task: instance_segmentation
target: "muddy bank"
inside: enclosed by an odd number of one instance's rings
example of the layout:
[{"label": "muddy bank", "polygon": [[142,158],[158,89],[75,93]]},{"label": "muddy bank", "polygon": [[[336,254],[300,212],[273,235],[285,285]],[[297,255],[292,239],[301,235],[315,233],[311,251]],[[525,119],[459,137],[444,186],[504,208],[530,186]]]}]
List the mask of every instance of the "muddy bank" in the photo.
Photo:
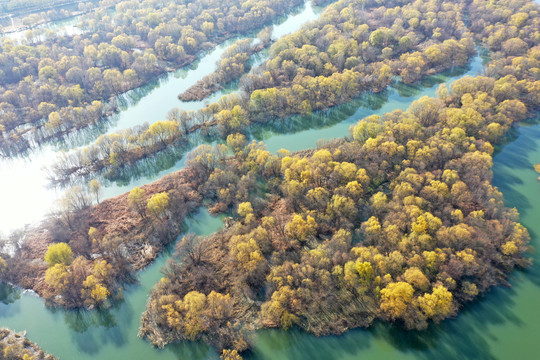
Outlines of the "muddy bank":
[{"label": "muddy bank", "polygon": [[[7,268],[2,278],[24,288],[33,290],[52,303],[70,308],[85,306],[85,298],[79,293],[84,289],[82,284],[89,275],[94,273],[96,264],[104,260],[109,264],[113,265],[104,281],[112,297],[116,295],[116,289],[120,289],[124,283],[136,281],[135,272],[149,265],[166,246],[176,239],[181,232],[185,217],[193,212],[201,206],[201,198],[197,191],[198,183],[193,181],[194,176],[189,168],[170,174],[152,183],[142,186],[144,204],[155,194],[166,192],[169,198],[167,210],[158,217],[134,211],[128,200],[129,193],[105,200],[98,204],[73,212],[60,211],[52,215],[39,226],[26,231],[23,243],[18,247],[14,257],[2,254],[7,264]],[[48,266],[44,259],[49,245],[64,242],[72,248],[74,260],[67,272],[73,275],[74,286],[81,285],[81,289],[75,292],[58,293],[45,279]],[[77,282],[75,278],[78,272],[82,272],[81,279]],[[80,268],[73,270],[75,262]]]}]

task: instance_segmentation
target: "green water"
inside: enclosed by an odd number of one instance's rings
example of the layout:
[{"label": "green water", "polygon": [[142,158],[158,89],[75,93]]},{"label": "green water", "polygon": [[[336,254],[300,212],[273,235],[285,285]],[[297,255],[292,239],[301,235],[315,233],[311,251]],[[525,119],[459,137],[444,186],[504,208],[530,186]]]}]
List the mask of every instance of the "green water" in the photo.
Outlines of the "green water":
[{"label": "green water", "polygon": [[[514,272],[511,278],[512,288],[496,288],[479,301],[465,307],[457,318],[432,326],[425,332],[406,332],[381,322],[366,330],[353,330],[341,336],[317,338],[300,331],[263,330],[257,333],[253,352],[246,357],[252,359],[472,359],[540,359],[540,310],[536,308],[540,297],[540,271],[537,265],[528,270]],[[217,358],[215,352],[202,343],[185,343],[169,346],[162,350],[155,349],[147,342],[137,338],[140,315],[144,311],[149,291],[161,276],[160,271],[171,253],[164,253],[157,261],[139,274],[140,284],[127,286],[124,299],[106,311],[71,311],[48,309],[41,299],[30,293],[22,293],[5,286],[0,288],[0,325],[19,331],[26,330],[29,338],[61,359],[198,359]],[[433,96],[439,83],[444,81],[449,82],[465,75],[477,75],[481,70],[481,60],[476,56],[467,70],[431,77],[421,85],[411,87],[399,86],[380,94],[367,94],[352,102],[308,117],[297,117],[254,131],[255,138],[264,140],[271,152],[284,147],[292,151],[306,149],[316,145],[318,140],[345,136],[350,126],[364,116],[407,108],[413,100],[425,95]],[[528,228],[532,236],[532,246],[537,246],[537,236],[540,232],[540,184],[532,166],[540,161],[540,125],[525,125],[514,131],[512,138],[495,157],[494,182],[504,194],[507,205],[517,207],[521,214],[522,223]],[[183,166],[182,156],[152,165],[153,169],[143,176],[137,176],[124,183],[112,184],[109,196],[148,182]],[[189,230],[201,234],[210,234],[222,226],[221,220],[201,211],[188,221]],[[134,92],[133,99],[127,101],[126,110],[133,108],[151,94],[155,100],[157,95],[153,91],[171,81],[182,82],[182,76],[173,75],[166,83],[163,78],[153,87]],[[136,124],[147,115],[143,111],[147,105],[142,105],[133,114]],[[155,118],[155,108],[161,108],[161,103],[149,102],[150,120]],[[133,125],[124,114],[126,121],[122,126],[120,119],[114,126],[118,128]],[[35,197],[32,202],[20,204],[28,209],[36,201]],[[178,92],[176,87],[169,97],[175,97]],[[538,264],[538,254],[533,256]],[[27,167],[31,161],[22,164]]]},{"label": "green water", "polygon": [[[165,264],[171,254],[166,252],[144,271],[140,273],[140,284],[128,286],[124,292],[124,300],[107,310],[101,311],[74,311],[56,310],[45,307],[43,300],[36,296],[28,293],[18,294],[6,290],[0,291],[0,299],[6,302],[15,301],[8,304],[0,302],[0,326],[10,328],[18,331],[27,330],[28,337],[53,354],[64,360],[77,359],[149,359],[159,356],[160,359],[203,359],[216,354],[204,344],[182,344],[168,347],[164,350],[157,350],[144,341],[137,338],[140,317],[145,308],[148,293],[161,276],[160,270]],[[210,216],[206,210],[202,210],[187,221],[188,231],[203,235],[211,234],[222,227],[221,218]]]},{"label": "green water", "polygon": [[[517,271],[512,274],[512,288],[496,288],[483,299],[466,307],[456,319],[446,321],[423,332],[405,332],[397,328],[380,323],[367,330],[353,330],[341,336],[317,338],[299,331],[262,330],[256,335],[254,351],[246,357],[253,359],[356,359],[360,358],[381,359],[434,359],[509,359],[516,356],[520,359],[537,359],[540,345],[537,339],[540,328],[540,312],[536,307],[540,294],[538,266],[526,271]],[[0,304],[0,325],[19,330],[27,330],[29,338],[62,359],[197,359],[216,358],[216,354],[203,343],[184,343],[167,347],[163,350],[154,349],[149,343],[136,337],[140,315],[144,310],[149,290],[161,278],[160,269],[170,254],[164,254],[152,265],[140,274],[140,284],[129,286],[125,292],[125,299],[106,311],[76,311],[53,310],[45,307],[42,300],[28,293],[19,294],[0,289],[0,296],[9,304]],[[540,209],[540,184],[532,167],[534,163],[540,162],[540,125],[524,125],[515,131],[512,138],[495,157],[494,182],[503,192],[508,206],[516,206],[522,214],[522,221],[529,229],[536,245],[536,234],[540,233],[540,223],[537,219]],[[326,138],[345,135],[350,124],[366,114],[386,112],[398,108],[406,108],[416,97],[432,94],[437,86],[435,81],[424,88],[409,88],[405,96],[403,91],[392,90],[375,98],[369,96],[326,113],[337,118],[324,121],[319,129],[307,130],[299,119],[293,120],[289,126],[293,134],[286,134],[284,129],[279,127],[260,133],[271,149],[286,148],[297,150],[313,146],[319,137]],[[209,234],[221,227],[221,221],[203,211],[188,222],[190,230],[202,234]],[[479,59],[475,58],[467,74],[477,73],[481,67]],[[455,75],[438,80],[451,80],[461,75]],[[359,105],[368,106],[355,109]]]}]

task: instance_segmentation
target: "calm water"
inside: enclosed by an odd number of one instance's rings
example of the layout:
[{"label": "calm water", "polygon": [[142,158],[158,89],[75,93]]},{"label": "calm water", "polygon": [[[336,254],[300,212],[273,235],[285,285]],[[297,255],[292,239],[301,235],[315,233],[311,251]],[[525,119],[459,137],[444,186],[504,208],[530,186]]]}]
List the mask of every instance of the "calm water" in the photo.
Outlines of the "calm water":
[{"label": "calm water", "polygon": [[[355,330],[340,336],[317,338],[299,331],[266,330],[258,332],[255,349],[247,358],[258,359],[440,359],[539,359],[540,312],[537,304],[540,297],[540,271],[536,264],[528,271],[514,272],[511,279],[512,288],[498,288],[479,301],[466,307],[456,319],[446,321],[423,332],[408,332],[383,324],[378,324],[367,330]],[[184,343],[158,350],[136,337],[140,315],[144,311],[148,293],[161,276],[160,269],[170,254],[165,254],[140,274],[140,285],[127,286],[125,299],[107,311],[71,311],[47,309],[40,298],[5,287],[0,290],[0,326],[6,326],[18,331],[27,330],[29,338],[61,359],[198,359],[217,358],[216,354],[203,343]],[[297,117],[288,122],[276,124],[272,130],[261,130],[255,133],[256,137],[264,140],[271,152],[285,147],[293,151],[313,147],[318,140],[347,135],[348,127],[363,116],[391,111],[397,108],[407,108],[414,99],[426,95],[433,95],[439,81],[450,81],[466,74],[477,75],[481,69],[481,61],[477,56],[465,73],[433,77],[422,86],[393,89],[378,95],[367,95],[356,101],[310,117]],[[521,219],[532,235],[532,245],[536,247],[540,226],[538,219],[540,212],[540,184],[532,166],[540,161],[540,125],[524,125],[515,131],[512,138],[495,157],[494,182],[504,194],[507,205],[517,207],[522,215]],[[11,218],[11,212],[22,211],[17,215],[22,216],[47,199],[43,192],[37,191],[23,203],[17,202],[21,195],[9,198],[9,194],[2,193],[2,199],[9,199],[0,208],[0,219]],[[43,178],[39,165],[32,171],[35,162],[30,159],[21,167],[28,171],[13,181],[5,172],[11,169],[0,161],[0,188],[9,189],[9,184],[18,190],[23,177]],[[221,227],[221,221],[203,210],[187,222],[189,229],[200,234],[210,234]],[[181,159],[168,169],[121,185],[114,184],[106,190],[106,195],[111,196],[152,180],[184,165]],[[40,154],[46,158],[55,154],[54,147],[48,147]],[[155,108],[161,107],[159,96],[155,95]],[[169,96],[175,97],[180,90],[177,86]],[[181,81],[173,75],[167,81]],[[149,122],[156,121],[151,112]],[[24,192],[33,190],[25,185]],[[137,106],[146,98],[130,106]],[[1,228],[7,228],[3,219]],[[307,129],[310,125],[318,128]],[[126,127],[134,125],[126,122]]]},{"label": "calm water", "polygon": [[[37,26],[32,29],[23,30],[4,34],[0,34],[0,38],[5,37],[20,42],[28,40],[39,41],[44,41],[47,37],[47,32],[50,31],[54,32],[58,36],[70,36],[82,34],[84,32],[77,26],[82,16],[75,16],[57,21],[50,22]],[[27,36],[27,34],[32,34],[31,36]]]},{"label": "calm water", "polygon": [[[159,356],[160,359],[204,359],[213,354],[211,349],[203,344],[186,344],[169,347],[162,351],[155,349],[146,342],[137,337],[140,317],[145,308],[148,294],[152,287],[161,277],[160,269],[164,266],[171,253],[165,253],[140,274],[140,285],[127,286],[124,295],[125,299],[110,309],[103,311],[74,311],[56,310],[45,307],[43,300],[37,296],[26,293],[11,292],[7,289],[0,290],[0,296],[4,302],[15,301],[8,304],[0,302],[0,326],[18,330],[26,330],[29,337],[63,360],[104,359],[150,359]],[[221,218],[210,216],[206,210],[202,210],[187,221],[188,231],[203,235],[208,235],[222,228]]]},{"label": "calm water", "polygon": [[[216,69],[216,64],[224,50],[239,38],[235,38],[225,42],[202,56],[200,60],[188,67],[169,74],[151,83],[128,92],[120,97],[121,111],[108,121],[76,133],[68,139],[68,143],[47,144],[25,156],[0,160],[0,198],[5,205],[0,206],[0,232],[6,234],[25,225],[38,222],[54,207],[55,201],[61,196],[62,191],[49,188],[47,177],[46,168],[55,161],[60,151],[68,150],[76,146],[84,146],[93,142],[99,135],[165,119],[167,112],[175,107],[187,110],[198,110],[208,103],[216,101],[225,94],[238,90],[234,84],[202,101],[190,102],[181,102],[176,96]],[[183,166],[183,162],[177,163],[173,161],[161,166],[162,171],[154,171],[144,173],[139,176],[131,176],[129,180],[115,183],[104,182],[103,199],[124,193],[132,188],[155,180],[166,173],[173,171]],[[273,31],[281,36],[297,30],[306,22],[316,19],[323,9],[308,4],[285,17],[277,20]],[[259,56],[254,59],[256,65],[265,60],[264,56]]]}]

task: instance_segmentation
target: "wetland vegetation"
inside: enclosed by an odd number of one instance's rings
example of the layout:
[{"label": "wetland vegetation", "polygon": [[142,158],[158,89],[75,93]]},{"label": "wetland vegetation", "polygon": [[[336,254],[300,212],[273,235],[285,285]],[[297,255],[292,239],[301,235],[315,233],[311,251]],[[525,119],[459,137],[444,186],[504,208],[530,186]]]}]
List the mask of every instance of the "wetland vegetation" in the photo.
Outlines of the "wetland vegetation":
[{"label": "wetland vegetation", "polygon": [[[26,231],[23,242],[14,233],[12,250],[0,256],[0,278],[38,292],[50,305],[101,312],[122,306],[123,288],[136,281],[138,273],[174,245],[173,255],[151,292],[138,334],[159,347],[188,340],[208,342],[225,360],[260,354],[255,331],[266,327],[299,330],[319,336],[338,335],[355,328],[385,325],[412,334],[440,327],[469,307],[496,285],[509,285],[508,274],[531,267],[530,232],[521,224],[518,210],[506,206],[498,186],[510,186],[493,176],[493,157],[520,122],[537,117],[540,106],[540,6],[530,1],[408,1],[342,0],[327,6],[319,19],[272,44],[267,62],[250,70],[248,61],[256,44],[241,39],[224,55],[216,71],[200,81],[197,99],[216,89],[209,86],[240,78],[238,91],[196,111],[170,110],[167,119],[99,137],[95,143],[62,156],[53,167],[53,181],[83,183],[66,191],[59,210],[39,226]],[[58,95],[49,114],[29,116],[32,107],[23,89],[38,94],[31,76],[39,76],[40,86],[64,85],[70,65],[59,69],[54,61],[46,66],[56,78],[35,73],[45,49],[39,44],[14,45],[4,38],[1,57],[26,52],[37,67],[24,75],[20,67],[5,65],[2,75],[20,78],[3,82],[2,137],[6,156],[78,128],[79,122],[64,121],[59,111],[79,111],[82,127],[102,117],[114,103],[106,100],[189,60],[214,43],[238,33],[254,30],[289,10],[289,5],[254,1],[236,8],[202,1],[192,6],[176,5],[150,10],[155,2],[118,2],[114,17],[85,20],[85,26],[96,35],[45,40],[64,45],[54,47],[67,63],[66,52],[100,43],[96,55],[115,46],[125,67],[94,58],[88,66],[121,74],[117,83],[140,57],[154,55],[157,68],[130,85],[110,89],[106,96],[85,94],[77,104]],[[294,126],[293,115],[327,114],[364,96],[418,83],[422,79],[466,65],[478,49],[486,56],[484,73],[439,86],[434,97],[421,97],[405,108],[357,119],[350,132],[301,151],[268,151],[264,143],[251,140],[260,131]],[[101,199],[101,182],[86,180],[105,174],[112,178],[145,160],[186,147],[193,137],[202,135],[207,143],[188,153],[183,169],[117,197]],[[203,207],[225,218],[225,229],[203,236],[185,233],[185,223]],[[208,19],[218,13],[245,19],[234,27]],[[152,15],[162,13],[168,21],[153,24]],[[183,55],[168,57],[171,43]],[[82,117],[91,105],[99,116]],[[119,40],[134,41],[124,50]],[[301,125],[305,128],[321,126],[314,122]],[[144,19],[135,26],[132,17]],[[73,54],[75,63],[83,58]]]}]

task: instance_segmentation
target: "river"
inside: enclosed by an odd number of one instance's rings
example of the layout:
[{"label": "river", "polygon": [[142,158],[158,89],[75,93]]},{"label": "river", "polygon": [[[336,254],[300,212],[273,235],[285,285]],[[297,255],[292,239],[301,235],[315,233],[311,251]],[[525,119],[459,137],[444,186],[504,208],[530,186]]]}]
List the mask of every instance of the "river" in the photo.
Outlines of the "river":
[{"label": "river", "polygon": [[[448,320],[423,332],[407,332],[386,324],[378,323],[366,330],[354,330],[343,335],[317,338],[300,331],[263,330],[258,332],[254,349],[247,357],[253,359],[434,359],[537,359],[539,351],[540,315],[537,304],[540,297],[540,268],[535,264],[530,270],[513,272],[511,278],[512,288],[497,287],[482,299],[465,307],[456,319]],[[126,287],[125,298],[110,309],[99,311],[70,311],[46,308],[41,299],[29,293],[21,293],[5,285],[0,291],[0,326],[6,326],[18,331],[26,329],[29,338],[61,359],[196,359],[217,358],[216,353],[201,343],[185,343],[169,346],[162,350],[153,349],[149,343],[136,337],[140,315],[144,311],[148,293],[161,276],[159,271],[170,254],[165,253],[140,274],[140,284]],[[353,102],[310,117],[297,117],[283,124],[276,123],[273,129],[256,131],[256,137],[263,139],[272,152],[283,147],[295,151],[315,146],[317,139],[346,136],[349,126],[363,116],[391,111],[397,108],[407,108],[414,99],[426,95],[433,95],[439,81],[449,82],[466,74],[477,75],[481,69],[481,60],[476,56],[465,73],[433,76],[421,86],[395,88],[378,95],[368,94]],[[540,184],[532,165],[540,161],[540,124],[523,124],[514,131],[508,142],[494,157],[494,182],[504,194],[506,205],[517,207],[521,214],[521,220],[531,233],[533,246],[538,246],[540,203]],[[221,221],[202,210],[188,221],[189,230],[201,234],[208,234],[220,228]],[[137,181],[145,183],[183,165],[181,160],[172,168],[118,187],[119,191],[129,190]],[[317,129],[306,129],[315,123]],[[534,254],[534,261],[538,263],[538,255]],[[3,173],[0,162],[0,178]],[[178,91],[168,95],[176,96]]]},{"label": "river", "polygon": [[[0,160],[0,196],[2,203],[10,206],[0,206],[0,232],[7,234],[28,224],[35,224],[54,208],[56,200],[61,197],[63,190],[50,188],[46,168],[54,162],[61,151],[66,151],[78,146],[85,146],[93,142],[99,135],[165,119],[167,112],[176,106],[185,110],[196,110],[228,93],[237,90],[237,84],[223,90],[202,101],[184,102],[178,100],[177,95],[194,84],[216,68],[216,63],[227,48],[239,38],[233,38],[219,45],[214,49],[202,55],[200,59],[189,66],[167,74],[146,85],[128,92],[119,97],[120,112],[98,125],[73,134],[65,142],[46,144],[22,156]],[[304,6],[275,21],[273,32],[281,36],[296,31],[306,22],[316,19],[322,11],[322,8],[313,6],[308,1]],[[133,177],[126,181],[113,183],[104,182],[102,199],[119,195],[133,188],[155,180],[165,173],[160,171],[144,176]],[[255,64],[260,64],[265,57],[255,57]],[[254,39],[256,33],[247,36]],[[165,172],[170,172],[177,168],[170,168]],[[182,166],[183,162],[177,165]]]},{"label": "river", "polygon": [[27,40],[38,41],[44,41],[47,37],[47,32],[52,32],[59,36],[70,36],[82,34],[83,32],[77,25],[81,19],[81,15],[77,16],[74,16],[60,20],[48,22],[34,27],[35,28],[0,34],[0,37],[3,37],[11,39],[19,43],[21,43]]}]

